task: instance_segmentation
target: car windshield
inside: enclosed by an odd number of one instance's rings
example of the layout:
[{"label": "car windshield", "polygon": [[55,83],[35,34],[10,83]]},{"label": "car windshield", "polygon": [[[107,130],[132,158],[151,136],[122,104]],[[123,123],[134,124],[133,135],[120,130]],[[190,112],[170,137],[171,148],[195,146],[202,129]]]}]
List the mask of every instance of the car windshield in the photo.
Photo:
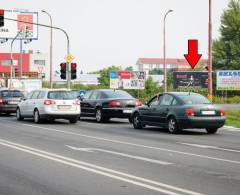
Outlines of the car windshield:
[{"label": "car windshield", "polygon": [[78,98],[80,95],[79,91],[71,91],[74,96],[74,97]]},{"label": "car windshield", "polygon": [[118,90],[113,91],[115,90],[111,91],[104,91],[104,95],[108,98],[122,98],[133,99],[133,97],[131,95],[124,91]]},{"label": "car windshield", "polygon": [[184,103],[187,104],[211,104],[211,102],[205,97],[199,94],[191,94],[191,93],[188,95],[178,95],[179,98],[180,96],[181,101],[182,99]]},{"label": "car windshield", "polygon": [[2,91],[2,97],[23,97],[23,94],[19,91]]},{"label": "car windshield", "polygon": [[48,99],[64,100],[75,99],[76,99],[76,97],[72,91],[50,91],[52,92],[48,92]]}]

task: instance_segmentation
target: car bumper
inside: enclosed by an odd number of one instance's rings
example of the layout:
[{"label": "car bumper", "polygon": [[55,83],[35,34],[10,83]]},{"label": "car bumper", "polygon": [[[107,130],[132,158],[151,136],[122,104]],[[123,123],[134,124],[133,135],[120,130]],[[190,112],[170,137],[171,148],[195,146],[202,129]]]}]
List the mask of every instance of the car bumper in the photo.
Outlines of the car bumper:
[{"label": "car bumper", "polygon": [[16,111],[17,105],[3,105],[1,106],[0,107],[0,112],[7,113],[16,113]]},{"label": "car bumper", "polygon": [[225,122],[225,117],[207,117],[209,118],[203,117],[191,117],[184,119],[180,119],[179,118],[178,123],[180,127],[180,128],[184,129],[195,128],[219,128],[223,126],[224,126]]},{"label": "car bumper", "polygon": [[102,111],[104,115],[105,116],[111,118],[129,118],[131,115],[133,111],[133,108],[106,108],[104,109],[103,107]]},{"label": "car bumper", "polygon": [[79,118],[80,116],[80,114],[70,114],[66,115],[52,114],[42,114],[41,113],[40,118],[45,119],[55,118],[58,119],[64,119]]}]

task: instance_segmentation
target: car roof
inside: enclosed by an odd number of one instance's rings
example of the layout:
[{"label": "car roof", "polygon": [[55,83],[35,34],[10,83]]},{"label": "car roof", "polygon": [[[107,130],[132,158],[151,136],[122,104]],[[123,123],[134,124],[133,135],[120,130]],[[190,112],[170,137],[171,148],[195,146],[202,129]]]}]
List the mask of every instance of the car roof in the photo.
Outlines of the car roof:
[{"label": "car roof", "polygon": [[92,90],[90,91],[94,91],[107,92],[111,92],[118,91],[122,91],[124,90],[112,89],[94,89],[96,90]]},{"label": "car roof", "polygon": [[177,96],[183,96],[196,95],[200,95],[200,94],[192,92],[167,92],[163,94],[171,94]]}]

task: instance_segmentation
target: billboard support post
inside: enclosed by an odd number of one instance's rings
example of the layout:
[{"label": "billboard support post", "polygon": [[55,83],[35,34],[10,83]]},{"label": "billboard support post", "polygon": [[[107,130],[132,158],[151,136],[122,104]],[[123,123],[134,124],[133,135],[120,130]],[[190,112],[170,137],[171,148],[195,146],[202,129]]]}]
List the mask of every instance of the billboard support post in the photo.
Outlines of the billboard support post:
[{"label": "billboard support post", "polygon": [[22,71],[23,68],[23,64],[22,66],[23,62],[23,52],[22,43],[22,39],[20,39],[20,71],[19,69],[20,75],[20,79],[22,79],[22,73],[23,69]]},{"label": "billboard support post", "polygon": [[11,61],[10,59],[11,63],[10,76],[10,88],[12,88],[12,84],[13,74],[13,44],[14,42],[21,32],[20,30],[14,38],[13,40],[12,38],[11,45],[11,50],[10,55]]}]

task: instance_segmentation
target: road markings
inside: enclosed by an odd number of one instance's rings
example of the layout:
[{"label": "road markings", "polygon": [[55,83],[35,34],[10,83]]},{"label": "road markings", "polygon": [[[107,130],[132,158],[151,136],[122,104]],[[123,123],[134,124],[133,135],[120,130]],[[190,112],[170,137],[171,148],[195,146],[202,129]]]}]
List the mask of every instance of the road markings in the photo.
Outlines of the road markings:
[{"label": "road markings", "polygon": [[240,153],[240,150],[231,149],[223,148],[215,146],[202,145],[198,144],[194,144],[181,142],[176,142],[179,144],[190,146],[201,148],[207,149],[211,149],[220,150],[234,152]]},{"label": "road markings", "polygon": [[162,161],[161,161],[154,159],[147,158],[139,156],[132,155],[124,153],[117,152],[103,149],[95,148],[80,148],[68,145],[64,145],[73,150],[88,152],[92,152],[95,151],[107,153],[116,155],[125,157],[133,159],[141,160],[147,162],[163,165],[169,165],[173,164],[173,163]]},{"label": "road markings", "polygon": [[[0,139],[0,145],[20,151],[34,155],[40,157],[51,160],[70,166],[81,169],[101,175],[133,184],[139,186],[152,190],[156,191],[170,195],[182,195],[183,193],[191,195],[203,195],[203,194],[185,189],[173,186],[152,180],[136,176],[122,172],[88,163],[74,159],[59,155],[41,150],[35,148],[20,144],[8,141],[9,140]],[[156,186],[160,186],[161,187],[156,187]]]},{"label": "road markings", "polygon": [[50,128],[38,126],[36,125],[22,124],[25,126],[27,126],[42,129],[49,131],[59,132],[65,134],[74,135],[87,138],[104,141],[114,143],[122,144],[131,146],[144,148],[156,150],[167,152],[169,152],[177,154],[191,156],[196,157],[213,160],[218,161],[226,162],[227,163],[240,164],[240,161],[237,161],[220,158],[211,157],[211,156],[202,155],[191,153],[179,151],[163,148],[159,148],[157,147],[144,145],[121,141],[117,140],[107,139],[105,138],[92,136],[84,134],[77,133],[66,131]]}]

